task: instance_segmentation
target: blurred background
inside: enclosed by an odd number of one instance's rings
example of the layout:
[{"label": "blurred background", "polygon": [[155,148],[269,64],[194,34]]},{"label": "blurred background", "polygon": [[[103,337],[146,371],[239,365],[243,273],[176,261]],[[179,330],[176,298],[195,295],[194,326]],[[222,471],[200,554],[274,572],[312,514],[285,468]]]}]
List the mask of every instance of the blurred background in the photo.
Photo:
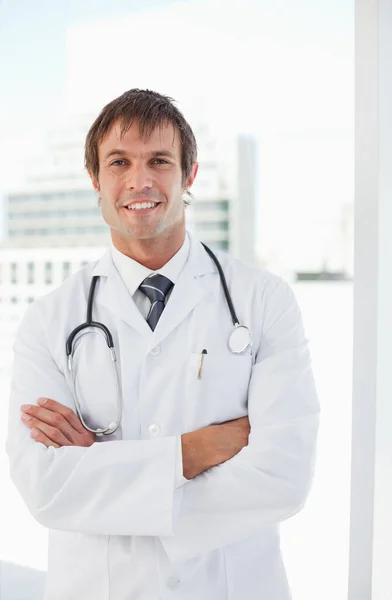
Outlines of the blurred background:
[{"label": "blurred background", "polygon": [[[198,142],[200,171],[192,191],[195,199],[187,214],[188,228],[206,243],[282,276],[292,284],[303,313],[322,409],[317,471],[311,495],[303,512],[282,525],[282,545],[294,600],[345,600],[347,593],[351,404],[354,153],[354,2],[350,0],[229,0],[180,0],[117,0],[112,6],[103,0],[33,0],[0,0],[0,434],[5,443],[13,337],[29,302],[53,289],[85,263],[102,255],[109,236],[83,163],[83,146],[87,130],[104,104],[131,87],[150,88],[173,97],[193,128]],[[41,600],[47,562],[47,532],[32,519],[9,479],[3,442],[0,451],[0,600]]]}]

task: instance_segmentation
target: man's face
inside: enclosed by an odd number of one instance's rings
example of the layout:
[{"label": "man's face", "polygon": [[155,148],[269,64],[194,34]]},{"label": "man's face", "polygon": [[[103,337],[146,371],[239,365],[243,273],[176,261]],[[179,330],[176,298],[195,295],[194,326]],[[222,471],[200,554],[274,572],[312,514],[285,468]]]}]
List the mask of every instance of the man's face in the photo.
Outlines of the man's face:
[{"label": "man's face", "polygon": [[134,239],[144,240],[157,237],[162,234],[176,233],[181,229],[185,230],[185,209],[182,197],[184,190],[191,186],[197,171],[196,163],[189,181],[184,185],[182,180],[180,136],[171,124],[156,128],[147,140],[140,140],[139,126],[136,120],[122,138],[119,124],[115,124],[102,141],[98,149],[99,157],[99,174],[98,181],[92,178],[95,189],[100,193],[102,213],[104,219],[112,231],[112,236],[119,238],[123,241]]}]

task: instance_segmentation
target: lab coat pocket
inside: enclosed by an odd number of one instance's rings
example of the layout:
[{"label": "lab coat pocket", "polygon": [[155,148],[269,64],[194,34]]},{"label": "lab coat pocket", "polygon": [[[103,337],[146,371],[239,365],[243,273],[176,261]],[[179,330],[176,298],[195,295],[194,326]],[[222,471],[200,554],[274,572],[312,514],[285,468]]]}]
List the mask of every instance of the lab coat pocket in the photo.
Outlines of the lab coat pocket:
[{"label": "lab coat pocket", "polygon": [[187,378],[187,387],[185,411],[185,422],[187,427],[199,428],[213,424],[217,424],[247,415],[248,390],[252,366],[252,360],[250,355],[221,354],[205,354],[201,364],[201,353],[191,353],[189,360]]}]

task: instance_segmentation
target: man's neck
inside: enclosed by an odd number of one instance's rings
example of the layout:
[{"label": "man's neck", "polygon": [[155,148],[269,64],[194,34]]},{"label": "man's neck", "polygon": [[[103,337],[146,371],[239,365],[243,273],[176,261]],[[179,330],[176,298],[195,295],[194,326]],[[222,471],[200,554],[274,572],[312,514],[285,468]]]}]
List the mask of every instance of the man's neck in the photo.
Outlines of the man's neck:
[{"label": "man's neck", "polygon": [[173,256],[177,253],[184,243],[185,237],[185,230],[176,235],[172,234],[170,238],[165,238],[161,236],[154,238],[139,240],[135,239],[125,240],[112,231],[112,240],[115,247],[123,254],[131,258],[140,264],[153,271],[158,270],[168,263]]}]

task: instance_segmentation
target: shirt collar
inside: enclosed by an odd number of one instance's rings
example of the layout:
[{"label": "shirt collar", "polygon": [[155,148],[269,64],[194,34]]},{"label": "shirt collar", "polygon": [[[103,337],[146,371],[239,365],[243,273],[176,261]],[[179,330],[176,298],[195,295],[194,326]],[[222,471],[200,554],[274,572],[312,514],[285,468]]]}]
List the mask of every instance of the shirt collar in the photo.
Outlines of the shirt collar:
[{"label": "shirt collar", "polygon": [[190,246],[189,237],[186,232],[183,245],[171,259],[161,268],[156,271],[153,271],[129,257],[120,252],[114,245],[112,241],[110,243],[111,255],[114,264],[129,292],[133,296],[143,281],[150,276],[158,273],[166,277],[175,284],[188,258]]}]

